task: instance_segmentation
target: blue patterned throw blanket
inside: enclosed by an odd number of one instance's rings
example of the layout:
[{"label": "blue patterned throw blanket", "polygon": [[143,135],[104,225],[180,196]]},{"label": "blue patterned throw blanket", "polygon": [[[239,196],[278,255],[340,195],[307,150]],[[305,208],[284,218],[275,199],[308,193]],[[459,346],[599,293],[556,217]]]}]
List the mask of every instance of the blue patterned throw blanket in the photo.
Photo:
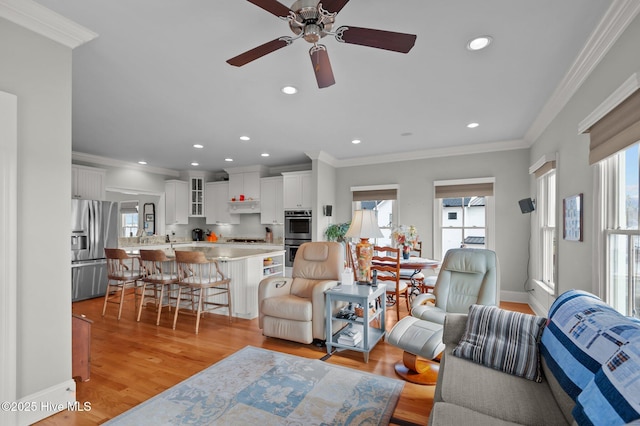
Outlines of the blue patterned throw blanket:
[{"label": "blue patterned throw blanket", "polygon": [[640,320],[623,316],[597,297],[587,292],[571,290],[558,297],[551,307],[549,313],[549,322],[543,333],[541,341],[541,353],[560,385],[576,403],[572,415],[579,425],[620,425],[640,421]]},{"label": "blue patterned throw blanket", "polygon": [[104,424],[113,425],[262,425],[384,425],[389,423],[404,385],[402,381],[329,364],[319,360],[313,360],[248,346]]}]

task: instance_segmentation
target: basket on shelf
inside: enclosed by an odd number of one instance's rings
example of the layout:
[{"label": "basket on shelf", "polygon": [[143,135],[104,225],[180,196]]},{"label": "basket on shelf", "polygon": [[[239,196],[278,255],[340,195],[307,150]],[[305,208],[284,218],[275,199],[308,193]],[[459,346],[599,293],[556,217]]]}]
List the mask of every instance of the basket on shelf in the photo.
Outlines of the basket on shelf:
[{"label": "basket on shelf", "polygon": [[264,259],[263,262],[263,266],[269,266],[273,264],[273,260],[271,259]]}]

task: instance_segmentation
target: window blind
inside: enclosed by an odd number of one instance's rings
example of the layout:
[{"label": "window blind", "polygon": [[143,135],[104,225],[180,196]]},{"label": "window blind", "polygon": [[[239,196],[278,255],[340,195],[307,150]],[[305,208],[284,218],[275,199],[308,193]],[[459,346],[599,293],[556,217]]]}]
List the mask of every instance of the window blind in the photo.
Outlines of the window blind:
[{"label": "window blind", "polygon": [[120,212],[123,214],[129,214],[138,213],[138,201],[123,201],[121,202],[120,203]]},{"label": "window blind", "polygon": [[483,183],[460,184],[446,185],[441,185],[435,186],[435,198],[455,198],[471,196],[493,196],[494,192],[494,186],[493,182],[487,182]]},{"label": "window blind", "polygon": [[589,128],[587,131],[590,135],[590,147],[589,160],[590,164],[596,163],[624,149],[640,140],[640,90],[637,90]]},{"label": "window blind", "polygon": [[539,178],[551,171],[556,169],[556,162],[554,161],[547,161],[538,168],[533,172],[536,178]]},{"label": "window blind", "polygon": [[366,190],[352,191],[353,201],[359,201],[382,200],[397,200],[397,189],[393,188],[393,189]]}]

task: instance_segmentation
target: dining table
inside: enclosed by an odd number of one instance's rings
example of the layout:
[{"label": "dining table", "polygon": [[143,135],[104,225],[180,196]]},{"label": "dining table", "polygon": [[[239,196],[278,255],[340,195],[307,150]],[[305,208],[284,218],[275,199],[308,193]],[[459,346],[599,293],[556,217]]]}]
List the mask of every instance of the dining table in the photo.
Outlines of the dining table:
[{"label": "dining table", "polygon": [[[430,269],[435,271],[441,266],[441,262],[437,260],[415,256],[411,256],[408,258],[401,257],[400,262],[401,278],[408,279],[411,284],[411,289],[409,293],[413,296],[426,291],[416,279],[417,275],[423,271]],[[383,264],[388,262],[377,262]],[[372,262],[376,263],[376,261]]]}]

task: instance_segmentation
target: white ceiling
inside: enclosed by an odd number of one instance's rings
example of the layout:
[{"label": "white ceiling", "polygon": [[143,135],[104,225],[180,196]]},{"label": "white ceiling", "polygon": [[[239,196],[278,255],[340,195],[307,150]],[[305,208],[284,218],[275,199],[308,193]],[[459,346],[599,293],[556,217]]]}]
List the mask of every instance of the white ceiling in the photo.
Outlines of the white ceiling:
[{"label": "white ceiling", "polygon": [[[556,91],[613,0],[351,0],[337,16],[335,27],[349,25],[417,34],[416,46],[406,54],[341,43],[330,36],[321,41],[327,46],[337,84],[318,90],[308,54],[309,44],[301,40],[237,69],[224,61],[281,35],[292,35],[286,22],[244,0],[37,0],[41,4],[99,34],[98,38],[73,50],[73,151],[135,163],[144,159],[150,166],[189,171],[194,160],[200,163],[196,170],[219,171],[223,168],[261,164],[271,167],[310,161],[305,153],[323,152],[337,164],[424,155],[428,152],[469,152],[486,149],[527,147],[532,132],[544,127],[545,106]],[[470,38],[487,33],[494,41],[485,51],[471,52],[464,48]],[[283,85],[295,85],[300,93],[287,97],[279,91]],[[473,130],[465,127],[472,120],[481,125]],[[194,150],[194,143],[204,144],[204,150]],[[241,135],[251,136],[250,142],[239,141]],[[355,138],[363,140],[358,146],[349,142]]]}]

